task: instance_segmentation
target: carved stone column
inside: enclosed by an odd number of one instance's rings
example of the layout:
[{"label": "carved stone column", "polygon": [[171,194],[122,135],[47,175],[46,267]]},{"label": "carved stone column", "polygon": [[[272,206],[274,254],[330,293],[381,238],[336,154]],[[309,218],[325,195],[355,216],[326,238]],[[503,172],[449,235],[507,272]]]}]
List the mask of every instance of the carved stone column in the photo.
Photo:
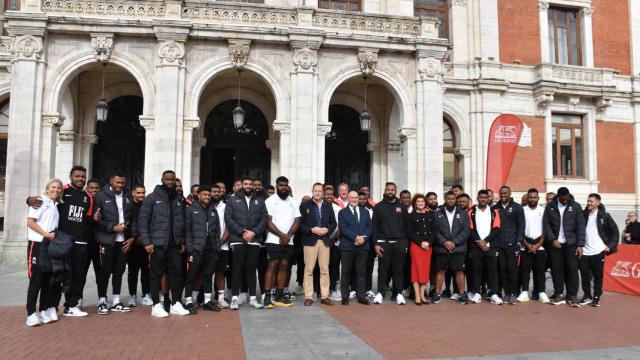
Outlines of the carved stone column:
[{"label": "carved stone column", "polygon": [[[186,189],[187,183],[190,187],[192,184],[191,180],[192,170],[192,166],[194,166],[192,162],[193,158],[193,131],[200,126],[200,119],[197,117],[193,118],[184,118],[183,125],[183,139],[184,139],[182,152],[183,156],[182,164],[181,179]],[[199,168],[199,161],[195,166]]]},{"label": "carved stone column", "polygon": [[202,148],[206,146],[207,141],[207,137],[198,137],[193,139],[192,154],[192,158],[191,165],[192,163],[191,176],[191,181],[194,183],[201,183],[200,174],[200,166],[201,162]]}]

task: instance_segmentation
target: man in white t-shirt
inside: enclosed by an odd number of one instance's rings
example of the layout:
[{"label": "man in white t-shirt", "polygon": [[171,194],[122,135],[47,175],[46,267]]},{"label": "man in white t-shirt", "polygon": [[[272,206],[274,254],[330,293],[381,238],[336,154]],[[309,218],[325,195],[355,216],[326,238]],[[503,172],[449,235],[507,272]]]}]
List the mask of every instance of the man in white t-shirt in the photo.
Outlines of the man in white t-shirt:
[{"label": "man in white t-shirt", "polygon": [[226,205],[223,200],[225,192],[218,181],[211,189],[211,201],[210,206],[216,209],[218,214],[220,230],[220,239],[221,244],[215,271],[215,287],[217,294],[218,307],[223,308],[228,308],[229,304],[224,297],[225,287],[225,278],[227,281],[227,286],[231,286],[230,251],[228,241],[229,234],[226,230],[224,216]]},{"label": "man in white t-shirt", "polygon": [[[270,310],[273,306],[286,307],[293,306],[288,292],[284,292],[285,287],[288,287],[288,264],[293,253],[293,238],[300,225],[300,216],[299,204],[289,194],[287,177],[281,176],[276,179],[276,193],[268,198],[265,202],[268,215],[267,226],[268,232],[265,244],[267,251],[267,270],[265,276],[265,292],[264,307]],[[276,288],[273,293],[274,283]]]},{"label": "man in white t-shirt", "polygon": [[521,245],[520,270],[520,278],[521,292],[517,299],[521,302],[529,301],[528,291],[531,272],[533,271],[534,284],[533,295],[538,294],[537,298],[542,304],[551,302],[545,292],[545,277],[547,254],[543,245],[544,241],[542,222],[544,213],[544,208],[538,204],[539,200],[539,194],[536,188],[528,189],[527,196],[527,204],[523,207],[525,218],[525,240]]}]

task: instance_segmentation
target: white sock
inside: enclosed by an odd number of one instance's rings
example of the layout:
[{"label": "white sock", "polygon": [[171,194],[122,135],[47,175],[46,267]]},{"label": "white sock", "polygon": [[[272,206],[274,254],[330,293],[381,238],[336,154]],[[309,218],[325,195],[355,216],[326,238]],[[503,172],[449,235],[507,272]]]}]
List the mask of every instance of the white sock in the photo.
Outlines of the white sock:
[{"label": "white sock", "polygon": [[238,296],[232,296],[232,301],[235,300],[237,301],[238,300]]},{"label": "white sock", "polygon": [[191,304],[192,302],[192,297],[187,297],[186,300],[186,304]]},{"label": "white sock", "polygon": [[204,302],[207,303],[211,301],[211,298],[212,294],[210,293],[205,293],[204,296]]},{"label": "white sock", "polygon": [[219,290],[217,291],[218,299],[224,298],[224,290]]},{"label": "white sock", "polygon": [[113,304],[116,304],[120,303],[120,298],[119,294],[113,294]]},{"label": "white sock", "polygon": [[250,301],[256,301],[256,296],[251,296],[250,299]]},{"label": "white sock", "polygon": [[106,304],[107,302],[106,297],[100,297],[99,300],[99,304]]},{"label": "white sock", "polygon": [[199,292],[197,291],[192,291],[192,297],[193,299],[197,299],[198,297]]}]

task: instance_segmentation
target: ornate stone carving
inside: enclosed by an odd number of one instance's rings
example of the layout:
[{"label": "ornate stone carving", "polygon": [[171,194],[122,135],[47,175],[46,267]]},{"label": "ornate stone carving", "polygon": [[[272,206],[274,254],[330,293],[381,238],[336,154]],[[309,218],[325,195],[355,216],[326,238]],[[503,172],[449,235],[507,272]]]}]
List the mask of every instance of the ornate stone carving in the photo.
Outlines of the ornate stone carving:
[{"label": "ornate stone carving", "polygon": [[368,14],[364,15],[356,14],[348,14],[337,12],[315,9],[312,21],[314,27],[325,28],[330,28],[352,32],[356,31],[361,32],[377,33],[416,36],[421,36],[422,26],[420,20],[396,17],[387,15],[382,15]]},{"label": "ornate stone carving", "polygon": [[451,0],[450,5],[451,6],[466,6],[467,4],[467,0]]},{"label": "ornate stone carving", "polygon": [[387,142],[385,147],[387,151],[392,152],[396,152],[401,151],[402,147],[402,143],[400,142]]},{"label": "ornate stone carving", "polygon": [[182,64],[185,53],[185,48],[183,43],[172,40],[170,40],[162,43],[159,47],[157,53],[161,60],[161,64]]},{"label": "ornate stone carving", "polygon": [[306,44],[305,47],[294,50],[293,60],[294,66],[295,71],[306,72],[315,72],[318,60],[317,55],[317,50],[311,50]]},{"label": "ornate stone carving", "polygon": [[63,125],[65,117],[62,115],[57,113],[53,113],[51,114],[43,114],[42,117],[42,124],[46,126],[51,126],[60,127]]},{"label": "ornate stone carving", "polygon": [[536,96],[535,100],[536,104],[536,116],[546,116],[550,105],[554,100],[554,95],[550,93],[547,93],[543,94],[539,94],[541,95]]},{"label": "ornate stone carving", "polygon": [[87,143],[92,144],[94,145],[98,143],[99,137],[96,135],[84,135],[85,140],[86,138]]},{"label": "ornate stone carving", "polygon": [[140,115],[139,117],[140,125],[146,129],[150,129],[154,127],[155,125],[155,118],[152,116],[144,115]]},{"label": "ornate stone carving", "polygon": [[235,67],[241,69],[245,66],[248,59],[250,48],[251,40],[232,39],[228,40],[229,55]]},{"label": "ornate stone carving", "polygon": [[282,133],[288,133],[290,130],[290,123],[288,122],[282,122],[274,121],[272,127],[274,131]]},{"label": "ornate stone carving", "polygon": [[548,10],[549,8],[549,3],[546,1],[539,1],[538,4],[540,10]]},{"label": "ornate stone carving", "polygon": [[200,125],[200,119],[198,118],[185,118],[183,124],[184,131],[185,130],[192,130],[198,128]]},{"label": "ornate stone carving", "polygon": [[332,125],[331,123],[318,123],[317,128],[317,134],[324,137],[325,136],[331,131]]},{"label": "ornate stone carving", "polygon": [[435,58],[431,57],[426,58],[420,58],[418,61],[418,72],[421,79],[440,80],[442,75],[443,69],[441,62]]},{"label": "ornate stone carving", "polygon": [[58,133],[58,140],[61,142],[72,142],[75,140],[76,134],[75,132],[67,130],[63,130]]},{"label": "ornate stone carving", "polygon": [[3,36],[1,37],[0,38],[0,56],[9,56],[13,55],[14,47],[14,45],[13,38],[7,36]]},{"label": "ornate stone carving", "polygon": [[17,59],[31,59],[36,60],[40,58],[40,55],[43,49],[42,40],[32,35],[28,34],[17,37],[14,46],[15,55]]},{"label": "ornate stone carving", "polygon": [[96,53],[96,60],[102,64],[106,64],[109,62],[113,47],[113,34],[102,33],[98,34],[91,34],[91,44]]},{"label": "ornate stone carving", "polygon": [[398,135],[402,141],[406,140],[408,138],[412,138],[416,136],[417,130],[414,128],[403,127],[398,129]]},{"label": "ornate stone carving", "polygon": [[592,16],[593,14],[593,9],[589,7],[584,7],[579,11],[579,15],[583,17],[588,16]]},{"label": "ornate stone carving", "polygon": [[214,4],[207,4],[207,6],[202,6],[184,5],[182,16],[185,19],[213,21],[223,23],[236,23],[266,25],[285,25],[283,26],[297,25],[298,21],[296,10],[284,9],[270,9],[262,7],[253,7],[248,4],[243,4],[240,8],[236,5]]},{"label": "ornate stone carving", "polygon": [[600,97],[595,99],[595,103],[597,115],[600,116],[605,116],[607,108],[611,107],[613,104],[613,100],[609,98],[605,97]]},{"label": "ornate stone carving", "polygon": [[94,15],[103,15],[113,17],[153,18],[160,18],[165,16],[166,10],[164,2],[156,1],[92,1],[74,0],[70,1],[52,0],[46,0],[42,2],[42,8],[43,12],[69,14]]},{"label": "ornate stone carving", "polygon": [[372,75],[375,71],[378,59],[378,53],[379,49],[365,48],[359,48],[357,56],[361,71],[363,76],[368,76]]},{"label": "ornate stone carving", "polygon": [[575,110],[575,109],[580,102],[580,97],[578,96],[569,96],[568,99],[567,103],[568,105],[568,110],[572,111]]}]

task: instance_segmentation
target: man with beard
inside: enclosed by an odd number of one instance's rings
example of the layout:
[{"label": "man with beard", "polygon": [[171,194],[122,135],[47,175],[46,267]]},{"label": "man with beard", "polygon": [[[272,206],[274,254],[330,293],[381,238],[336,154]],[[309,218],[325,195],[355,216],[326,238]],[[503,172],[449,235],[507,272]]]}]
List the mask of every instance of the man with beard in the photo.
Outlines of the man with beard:
[{"label": "man with beard", "polygon": [[165,268],[167,269],[173,303],[170,307],[170,313],[177,315],[188,315],[189,313],[180,302],[183,288],[183,254],[186,249],[184,242],[184,199],[176,190],[176,176],[173,170],[164,171],[161,179],[162,185],[157,185],[153,192],[144,199],[139,215],[139,234],[147,252],[150,256],[150,289],[153,305],[151,315],[155,317],[165,317],[170,316],[160,302],[159,294],[161,278]]},{"label": "man with beard", "polygon": [[[432,250],[432,256],[430,264],[430,283],[429,288],[430,286],[429,296],[432,297],[435,293],[435,286],[437,270],[435,266],[435,254]],[[428,192],[425,196],[427,200],[427,211],[438,211],[438,200],[436,192]]]},{"label": "man with beard", "polygon": [[261,245],[264,240],[263,234],[265,233],[267,221],[267,212],[263,199],[255,194],[251,178],[244,178],[242,182],[242,190],[236,193],[227,205],[225,212],[225,223],[229,233],[229,240],[233,258],[232,281],[232,297],[230,309],[235,310],[239,309],[238,297],[242,283],[242,277],[246,278],[250,300],[249,304],[255,308],[262,308],[262,304],[256,300],[256,269]]},{"label": "man with beard", "polygon": [[[226,205],[222,199],[224,196],[223,188],[220,188],[219,185],[214,185],[211,190],[211,198],[210,207],[216,209],[218,216],[220,232],[219,231],[220,250],[218,254],[218,260],[216,264],[215,275],[215,286],[217,293],[218,306],[221,308],[228,308],[229,305],[224,296],[225,288],[230,288],[231,284],[230,250],[228,240],[229,234],[226,228],[224,218]],[[226,280],[227,284],[225,287],[225,281]]]},{"label": "man with beard", "polygon": [[373,220],[372,241],[379,260],[378,281],[378,292],[373,300],[374,304],[382,304],[386,291],[386,282],[391,272],[393,279],[393,287],[396,294],[396,303],[403,306],[406,302],[402,293],[404,259],[405,259],[408,249],[408,240],[407,231],[410,219],[408,215],[407,209],[396,197],[396,184],[392,182],[385,183],[384,199],[375,205],[373,212]]},{"label": "man with beard", "polygon": [[138,275],[140,272],[142,301],[142,305],[150,306],[153,305],[149,292],[149,270],[148,257],[141,240],[139,236],[138,225],[138,220],[139,212],[145,197],[146,191],[144,185],[137,184],[133,186],[131,194],[133,199],[131,226],[131,236],[135,239],[130,250],[127,254],[128,276],[128,286],[130,297],[127,306],[132,307],[137,306],[136,302]]},{"label": "man with beard", "polygon": [[[533,188],[528,190],[527,194],[527,204],[524,208],[524,212],[526,225],[525,230],[525,239],[521,245],[522,252],[520,259],[520,278],[521,292],[517,299],[520,302],[528,301],[529,282],[531,273],[533,270],[533,295],[537,294],[537,299],[542,303],[549,303],[549,299],[545,292],[545,276],[547,257],[547,253],[544,246],[544,240],[542,222],[544,212],[544,208],[538,204],[539,196],[537,189]],[[536,297],[532,296],[535,300]]]},{"label": "man with beard", "polygon": [[376,204],[376,202],[371,199],[370,194],[370,187],[366,185],[361,185],[363,186],[360,186],[358,191],[359,195],[362,192],[366,198],[366,203],[364,206],[371,211]]},{"label": "man with beard", "polygon": [[[288,179],[282,175],[276,179],[276,194],[268,198],[265,203],[268,214],[268,219],[267,223],[268,233],[265,245],[267,250],[268,266],[265,276],[265,294],[264,305],[268,310],[274,306],[283,307],[292,307],[289,292],[285,293],[283,289],[288,288],[288,265],[293,253],[293,237],[300,225],[300,205],[288,193]],[[275,283],[275,293],[271,292]]]}]

